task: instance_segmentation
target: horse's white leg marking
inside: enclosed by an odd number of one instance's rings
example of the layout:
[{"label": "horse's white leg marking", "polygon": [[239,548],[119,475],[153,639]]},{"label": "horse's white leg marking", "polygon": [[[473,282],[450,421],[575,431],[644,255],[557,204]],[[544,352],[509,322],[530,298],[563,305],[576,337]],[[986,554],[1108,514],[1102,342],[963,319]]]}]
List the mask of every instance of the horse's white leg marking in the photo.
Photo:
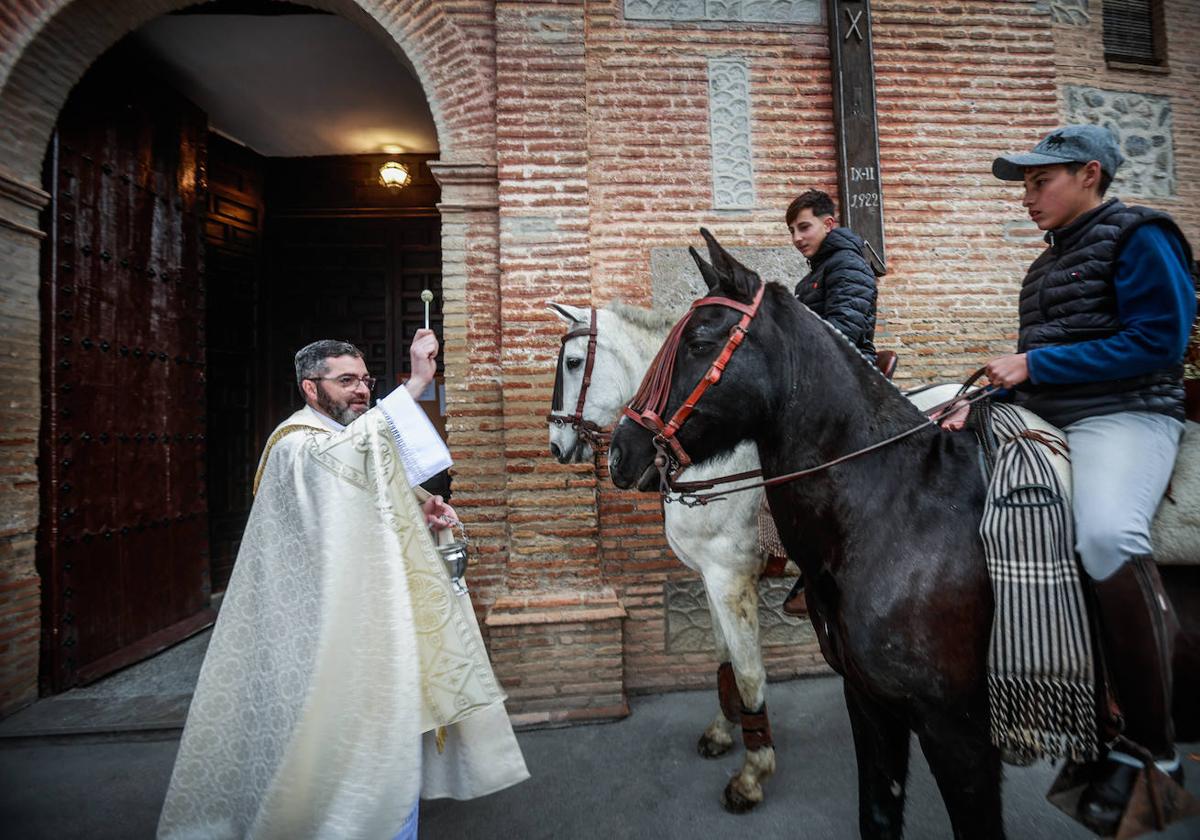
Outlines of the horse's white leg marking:
[{"label": "horse's white leg marking", "polygon": [[[744,713],[764,709],[766,675],[759,642],[757,571],[753,574],[725,569],[710,569],[705,581],[710,607],[727,643]],[[762,784],[775,770],[775,749],[769,744],[756,749],[747,749],[741,769],[729,782],[722,800],[727,809],[737,812],[747,810],[763,800]]]},{"label": "horse's white leg marking", "polygon": [[[703,757],[710,758],[717,757],[726,753],[734,746],[735,733],[738,728],[737,724],[727,718],[720,704],[720,687],[718,684],[718,707],[715,717],[703,733],[697,746],[698,751]],[[730,661],[729,649],[721,629],[720,623],[710,600],[709,607],[717,665]]]}]

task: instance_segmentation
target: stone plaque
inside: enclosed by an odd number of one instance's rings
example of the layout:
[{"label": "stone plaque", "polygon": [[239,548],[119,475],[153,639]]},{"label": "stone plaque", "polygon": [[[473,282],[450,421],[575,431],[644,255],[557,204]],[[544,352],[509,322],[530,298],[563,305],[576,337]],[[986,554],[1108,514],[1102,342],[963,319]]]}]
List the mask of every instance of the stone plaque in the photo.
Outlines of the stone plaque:
[{"label": "stone plaque", "polygon": [[[653,293],[653,308],[661,311],[682,313],[692,301],[706,293],[707,289],[691,256],[686,247],[656,247],[651,250],[651,277]],[[734,258],[759,274],[763,280],[782,283],[790,290],[808,271],[807,264],[793,246],[774,247],[733,247],[728,249]],[[697,231],[695,247],[707,261],[707,250]],[[719,241],[722,237],[722,231],[716,225],[711,229]]]},{"label": "stone plaque", "polygon": [[1090,16],[1088,8],[1088,0],[1039,0],[1036,7],[1040,10],[1044,10],[1048,7],[1052,20],[1056,23],[1081,26],[1090,23]]},{"label": "stone plaque", "polygon": [[1066,119],[1068,123],[1090,123],[1106,126],[1113,132],[1126,159],[1116,174],[1108,196],[1172,197],[1177,193],[1173,149],[1172,112],[1170,98],[1166,96],[1100,89],[1086,86],[1067,85],[1064,90]]},{"label": "stone plaque", "polygon": [[786,24],[816,24],[820,22],[820,0],[624,0],[624,16],[628,20],[669,21],[685,22],[692,21],[715,21]]},{"label": "stone plaque", "polygon": [[[702,580],[671,581],[664,583],[664,607],[666,611],[666,649],[672,653],[706,652],[715,650],[712,632],[712,621]],[[794,581],[790,578],[766,578],[759,582],[759,612],[760,638],[762,647],[807,645],[817,642],[810,620],[785,615],[780,608]]]},{"label": "stone plaque", "polygon": [[718,209],[751,209],[755,206],[751,143],[749,74],[748,65],[743,57],[711,58],[708,62],[711,154],[713,192],[713,208]]},{"label": "stone plaque", "polygon": [[863,238],[877,271],[884,272],[886,267],[884,243],[882,187],[880,177],[870,8],[868,0],[829,0],[830,20],[829,32],[832,69],[834,114],[838,147],[841,223]]}]

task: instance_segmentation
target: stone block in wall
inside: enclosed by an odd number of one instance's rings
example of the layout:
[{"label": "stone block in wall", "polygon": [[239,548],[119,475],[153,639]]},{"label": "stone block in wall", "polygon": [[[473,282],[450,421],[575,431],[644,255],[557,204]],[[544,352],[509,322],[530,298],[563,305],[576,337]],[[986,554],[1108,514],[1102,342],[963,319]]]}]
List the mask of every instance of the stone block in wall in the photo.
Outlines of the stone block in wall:
[{"label": "stone block in wall", "polygon": [[821,0],[625,0],[624,11],[626,20],[674,21],[678,22],[697,21],[714,21],[783,24],[815,24],[821,22]]},{"label": "stone block in wall", "polygon": [[1171,102],[1167,96],[1104,89],[1079,85],[1067,85],[1064,90],[1066,122],[1071,123],[1088,123],[1106,126],[1113,132],[1126,159],[1113,181],[1112,194],[1148,197],[1173,197],[1176,192],[1176,186]]},{"label": "stone block in wall", "polygon": [[[650,267],[654,308],[666,312],[682,312],[695,299],[708,291],[687,248],[658,247],[651,250]],[[806,262],[792,246],[772,247],[732,247],[728,249],[735,259],[756,272],[765,281],[779,282],[791,289],[809,270]],[[780,209],[780,239],[787,238]],[[707,260],[707,251],[698,240],[697,248]],[[713,233],[720,239],[722,231],[716,228]]]},{"label": "stone block in wall", "polygon": [[[664,606],[666,613],[666,648],[669,653],[707,652],[714,650],[712,623],[703,582],[698,580],[667,581],[664,585]],[[811,621],[786,615],[780,608],[794,581],[789,578],[765,578],[759,582],[759,612],[760,642],[763,647],[780,646],[796,647],[814,644],[816,640]]]}]

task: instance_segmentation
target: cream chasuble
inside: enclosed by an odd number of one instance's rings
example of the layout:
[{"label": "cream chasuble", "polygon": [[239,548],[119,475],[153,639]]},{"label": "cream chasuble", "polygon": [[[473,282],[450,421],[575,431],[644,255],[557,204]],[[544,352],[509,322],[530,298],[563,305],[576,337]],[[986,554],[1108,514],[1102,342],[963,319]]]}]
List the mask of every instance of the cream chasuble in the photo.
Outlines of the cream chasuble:
[{"label": "cream chasuble", "polygon": [[[389,840],[399,831],[420,796],[470,798],[500,790],[528,777],[467,595],[455,595],[410,485],[398,444],[401,412],[385,412],[392,396],[339,433],[308,407],[289,418],[272,435],[260,466],[255,501],[195,691],[158,829],[159,838],[308,838]],[[434,732],[447,726],[443,753],[436,749]]]}]

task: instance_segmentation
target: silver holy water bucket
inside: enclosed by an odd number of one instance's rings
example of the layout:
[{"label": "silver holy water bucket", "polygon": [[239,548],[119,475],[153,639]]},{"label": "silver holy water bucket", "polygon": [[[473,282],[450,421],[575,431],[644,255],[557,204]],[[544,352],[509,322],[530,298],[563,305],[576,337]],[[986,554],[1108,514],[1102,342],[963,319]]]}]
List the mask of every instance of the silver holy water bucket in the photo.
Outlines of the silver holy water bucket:
[{"label": "silver holy water bucket", "polygon": [[[437,533],[437,547],[452,583],[459,594],[466,593],[466,588],[463,580],[468,564],[468,553],[467,548],[469,541],[464,527],[461,522],[455,522],[452,526]],[[454,527],[458,529],[458,538],[454,538]]]}]

